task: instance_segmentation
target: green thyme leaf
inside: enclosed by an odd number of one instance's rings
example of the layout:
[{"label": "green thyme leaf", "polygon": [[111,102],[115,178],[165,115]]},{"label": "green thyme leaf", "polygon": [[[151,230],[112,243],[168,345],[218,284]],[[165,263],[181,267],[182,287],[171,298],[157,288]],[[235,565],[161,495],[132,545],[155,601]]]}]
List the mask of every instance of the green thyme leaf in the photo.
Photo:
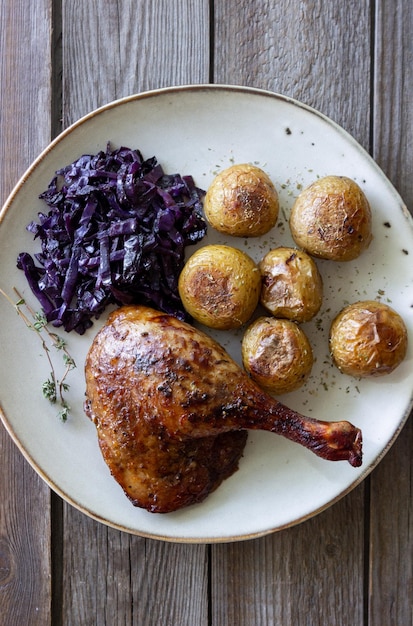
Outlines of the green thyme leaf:
[{"label": "green thyme leaf", "polygon": [[[19,315],[29,329],[35,331],[38,335],[42,344],[43,349],[47,357],[51,371],[50,377],[42,383],[42,393],[44,397],[53,404],[59,404],[61,408],[59,415],[63,422],[67,421],[70,412],[70,408],[64,396],[69,389],[69,384],[65,381],[69,372],[76,367],[76,363],[68,351],[66,341],[48,328],[47,320],[43,311],[37,312],[33,311],[18,291],[14,288],[15,292],[19,300],[15,303],[11,297],[0,288],[0,292],[16,310]],[[65,370],[60,380],[57,379],[56,373],[48,341],[52,348],[63,352],[63,361],[65,366]],[[27,308],[27,314],[21,307]]]},{"label": "green thyme leaf", "polygon": [[42,387],[42,392],[44,397],[54,404],[57,400],[57,393],[56,386],[53,373],[52,372],[50,378],[43,382]]}]

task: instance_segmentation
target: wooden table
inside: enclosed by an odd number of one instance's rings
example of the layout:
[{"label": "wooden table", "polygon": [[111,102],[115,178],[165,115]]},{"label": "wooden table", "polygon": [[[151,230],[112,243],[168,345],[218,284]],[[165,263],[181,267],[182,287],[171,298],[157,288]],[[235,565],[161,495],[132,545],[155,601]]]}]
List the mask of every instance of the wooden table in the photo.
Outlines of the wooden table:
[{"label": "wooden table", "polygon": [[[346,3],[296,0],[82,0],[35,0],[2,0],[0,7],[0,197],[3,202],[21,174],[51,139],[62,129],[96,107],[123,96],[149,89],[172,85],[209,82],[248,85],[286,94],[314,107],[344,127],[371,153],[410,207],[413,201],[413,4],[408,0],[384,0]],[[328,510],[301,525],[262,538],[239,543],[200,545],[166,543],[124,534],[92,520],[65,503],[45,485],[20,454],[2,426],[0,434],[0,622],[2,626],[156,625],[187,626],[216,625],[407,626],[413,624],[413,534],[412,461],[413,426],[411,418],[390,451],[366,481]]]}]

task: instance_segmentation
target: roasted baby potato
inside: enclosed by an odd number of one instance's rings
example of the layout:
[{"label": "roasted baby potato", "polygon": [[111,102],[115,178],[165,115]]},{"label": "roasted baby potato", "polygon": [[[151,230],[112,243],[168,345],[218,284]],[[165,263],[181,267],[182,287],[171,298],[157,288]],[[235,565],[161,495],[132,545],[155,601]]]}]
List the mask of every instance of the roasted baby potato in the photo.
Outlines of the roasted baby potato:
[{"label": "roasted baby potato", "polygon": [[242,237],[253,237],[265,234],[274,226],[278,218],[279,206],[278,194],[272,182],[266,173],[258,167],[247,164],[236,164],[222,171],[215,178],[207,191],[204,201],[204,212],[209,223],[217,230],[226,234]]},{"label": "roasted baby potato", "polygon": [[295,202],[290,215],[290,227],[293,238],[296,244],[315,257],[337,261],[349,261],[358,257],[368,246],[372,238],[371,211],[367,198],[359,186],[352,179],[342,176],[327,176],[318,180],[302,191]]},{"label": "roasted baby potato", "polygon": [[278,247],[268,252],[259,264],[262,280],[262,285],[260,299],[262,305],[272,314],[276,317],[286,318],[298,322],[308,321],[314,317],[321,307],[323,296],[323,286],[321,276],[314,260],[305,252],[297,249],[286,247]]},{"label": "roasted baby potato", "polygon": [[333,321],[330,330],[329,342],[331,354],[334,362],[343,373],[356,377],[377,377],[391,373],[403,360],[406,354],[407,346],[407,331],[403,320],[399,314],[387,305],[376,301],[363,301],[349,305],[340,312]]},{"label": "roasted baby potato", "polygon": [[259,270],[254,261],[245,253],[234,247],[223,245],[206,245],[195,252],[187,261],[180,275],[178,286],[180,297],[185,308],[194,319],[211,328],[226,330],[238,328],[249,320],[258,303],[261,285],[261,278]]},{"label": "roasted baby potato", "polygon": [[260,317],[247,328],[242,341],[242,358],[244,367],[254,381],[267,391],[273,394],[277,395],[293,391],[303,385],[310,375],[313,363],[313,355],[311,346],[303,330],[295,323],[289,320],[270,317]]}]

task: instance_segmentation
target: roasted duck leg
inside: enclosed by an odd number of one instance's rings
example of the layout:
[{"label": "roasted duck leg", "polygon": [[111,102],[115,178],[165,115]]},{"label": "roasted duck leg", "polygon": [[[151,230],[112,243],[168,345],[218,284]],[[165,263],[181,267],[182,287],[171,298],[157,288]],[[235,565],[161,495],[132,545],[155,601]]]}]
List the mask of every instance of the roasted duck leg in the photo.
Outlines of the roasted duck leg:
[{"label": "roasted duck leg", "polygon": [[260,429],[277,433],[308,448],[320,457],[330,460],[348,460],[354,467],[362,463],[361,431],[346,421],[338,422],[320,421],[300,415],[261,390],[215,341],[190,325],[168,315],[143,306],[127,306],[114,312],[94,340],[86,360],[86,413],[95,423],[103,456],[112,473],[133,503],[152,511],[167,512],[202,499],[236,469],[245,443],[245,431]]}]

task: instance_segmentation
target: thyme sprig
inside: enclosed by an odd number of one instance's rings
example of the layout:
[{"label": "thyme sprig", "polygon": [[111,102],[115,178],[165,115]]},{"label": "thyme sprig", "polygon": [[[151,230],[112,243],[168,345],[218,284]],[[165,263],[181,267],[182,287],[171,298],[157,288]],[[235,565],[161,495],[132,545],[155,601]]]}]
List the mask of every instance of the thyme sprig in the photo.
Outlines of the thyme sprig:
[{"label": "thyme sprig", "polygon": [[[36,333],[41,341],[43,350],[47,357],[51,372],[49,377],[42,385],[42,394],[50,403],[60,405],[58,416],[65,423],[70,415],[70,408],[65,395],[68,391],[70,386],[67,382],[67,378],[70,371],[76,367],[76,364],[68,349],[66,342],[63,338],[56,333],[51,331],[47,324],[46,318],[43,312],[35,312],[25,300],[16,288],[12,288],[19,300],[16,302],[5,292],[0,287],[0,292],[15,309],[28,328]],[[56,371],[51,353],[50,346],[63,354],[64,371],[60,379],[56,377]],[[27,313],[22,309],[23,305],[26,309]]]}]

